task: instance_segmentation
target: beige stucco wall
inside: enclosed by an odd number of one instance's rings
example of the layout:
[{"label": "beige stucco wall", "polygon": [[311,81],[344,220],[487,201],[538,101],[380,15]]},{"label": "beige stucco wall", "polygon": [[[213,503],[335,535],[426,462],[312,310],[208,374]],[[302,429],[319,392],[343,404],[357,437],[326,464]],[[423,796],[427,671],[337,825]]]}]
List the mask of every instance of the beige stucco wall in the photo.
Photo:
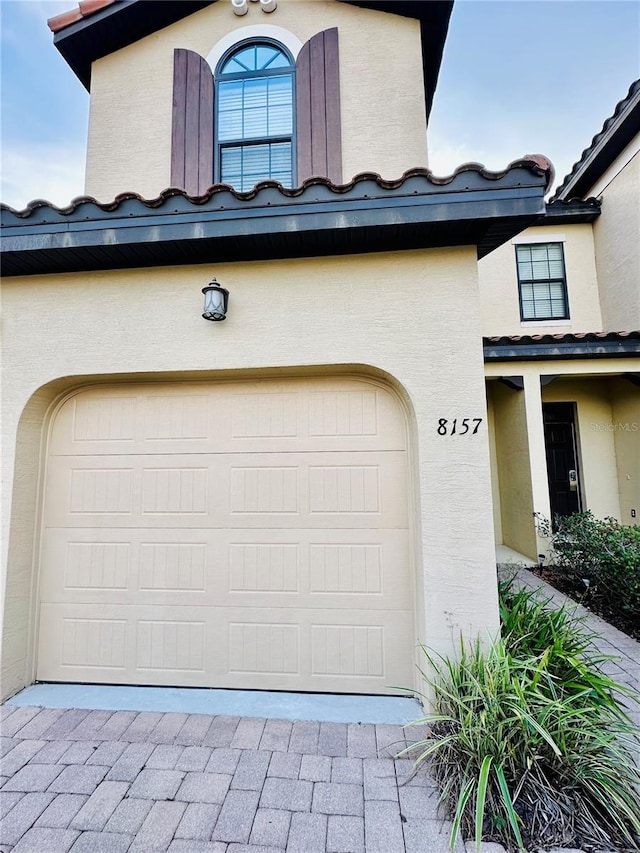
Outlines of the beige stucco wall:
[{"label": "beige stucco wall", "polygon": [[234,16],[230,2],[218,2],[93,64],[86,180],[86,192],[106,202],[122,191],[134,191],[151,198],[170,185],[170,161],[173,55],[174,48],[188,48],[206,58],[217,42],[235,30],[240,41],[245,27],[267,26],[284,28],[304,43],[316,33],[335,25],[339,31],[340,75],[344,182],[363,170],[377,172],[392,180],[411,167],[426,165],[426,130],[420,30],[417,20],[351,6],[334,0],[279,0],[276,11],[265,15],[258,4],[249,3],[249,12],[243,17]]},{"label": "beige stucco wall", "polygon": [[501,510],[502,503],[500,491],[498,458],[496,438],[496,425],[495,408],[491,391],[491,387],[487,383],[487,411],[490,457],[491,487],[492,491],[493,511],[494,533],[496,545],[503,544],[503,536]]},{"label": "beige stucco wall", "polygon": [[[452,652],[460,632],[486,635],[498,627],[487,430],[474,247],[363,256],[15,278],[4,280],[3,405],[5,477],[3,497],[4,552],[3,586],[7,591],[3,692],[12,693],[33,677],[32,646],[37,573],[38,475],[47,411],[63,390],[102,380],[133,379],[254,377],[281,371],[385,375],[407,402],[413,477],[415,586],[418,639],[440,652]],[[201,287],[214,275],[231,290],[229,317],[224,323],[208,323],[201,318]],[[483,417],[477,436],[437,436],[439,418]]]},{"label": "beige stucco wall", "polygon": [[[484,335],[523,335],[545,333],[568,333],[572,332],[601,331],[603,327],[600,309],[592,229],[590,224],[565,226],[561,229],[554,226],[538,226],[527,229],[511,241],[498,248],[479,262],[480,299],[482,331]],[[515,251],[515,243],[525,243],[530,242],[563,242],[564,249],[570,319],[542,322],[520,320],[519,298]]]},{"label": "beige stucco wall", "polygon": [[[584,359],[556,361],[490,363],[485,366],[490,417],[495,425],[495,452],[497,475],[492,468],[493,485],[494,512],[500,512],[503,543],[534,560],[539,553],[548,553],[548,541],[535,528],[532,517],[533,511],[548,519],[550,514],[542,406],[546,402],[575,402],[580,483],[583,508],[591,510],[597,518],[612,516],[628,524],[637,524],[640,511],[640,393],[637,387],[619,374],[640,372],[640,356],[622,359]],[[514,391],[493,380],[502,376],[518,376],[523,380],[524,390]],[[631,509],[636,509],[636,519],[631,518]]]},{"label": "beige stucco wall", "polygon": [[[609,386],[612,409],[612,420],[619,488],[620,520],[626,524],[640,524],[640,388],[623,379],[612,379]],[[631,514],[631,509],[635,510],[635,518]]]},{"label": "beige stucco wall", "polygon": [[611,331],[640,330],[640,151],[630,161],[611,181],[602,192],[602,214],[594,224],[594,236],[604,329]]},{"label": "beige stucco wall", "polygon": [[500,382],[488,382],[487,391],[491,404],[495,426],[496,457],[497,461],[498,489],[494,491],[494,501],[498,496],[500,509],[502,536],[501,542],[519,553],[532,558],[537,555],[535,534],[532,521],[533,505],[530,469],[528,436],[524,393],[510,389]]},{"label": "beige stucco wall", "polygon": [[640,151],[640,133],[637,133],[610,164],[598,178],[596,182],[584,193],[584,197],[601,197],[611,183],[628,165]]}]

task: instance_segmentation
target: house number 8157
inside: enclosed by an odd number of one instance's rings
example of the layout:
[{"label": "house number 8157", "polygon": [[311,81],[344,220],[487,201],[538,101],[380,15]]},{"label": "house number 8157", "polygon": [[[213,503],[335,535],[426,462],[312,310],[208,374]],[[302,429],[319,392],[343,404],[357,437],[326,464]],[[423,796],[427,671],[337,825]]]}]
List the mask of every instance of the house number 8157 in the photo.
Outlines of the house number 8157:
[{"label": "house number 8157", "polygon": [[459,421],[457,418],[450,421],[445,418],[439,418],[437,432],[441,436],[458,434],[459,435],[476,435],[483,418],[464,418]]}]

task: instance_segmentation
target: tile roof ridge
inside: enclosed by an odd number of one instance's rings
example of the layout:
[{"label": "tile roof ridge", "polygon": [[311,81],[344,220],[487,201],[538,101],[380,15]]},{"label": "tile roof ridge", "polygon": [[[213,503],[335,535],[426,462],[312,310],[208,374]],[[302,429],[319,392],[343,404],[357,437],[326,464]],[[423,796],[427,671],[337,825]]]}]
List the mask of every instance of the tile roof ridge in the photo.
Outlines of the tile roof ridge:
[{"label": "tile roof ridge", "polygon": [[35,210],[45,207],[62,215],[71,215],[83,204],[93,204],[105,212],[115,211],[123,201],[136,200],[148,208],[160,208],[168,198],[181,197],[193,205],[205,205],[217,194],[227,193],[241,201],[252,201],[263,189],[276,188],[285,198],[301,197],[310,186],[324,186],[337,195],[349,193],[356,185],[367,181],[374,182],[383,190],[397,190],[411,178],[422,177],[432,186],[444,186],[451,183],[459,176],[473,171],[486,180],[498,181],[506,176],[512,169],[525,168],[537,175],[545,175],[547,190],[553,179],[553,166],[547,158],[541,155],[529,155],[511,162],[503,171],[493,171],[478,163],[465,163],[457,167],[449,176],[437,177],[428,167],[417,167],[407,170],[397,179],[386,179],[376,172],[361,172],[345,183],[336,184],[326,177],[310,177],[297,187],[289,189],[272,179],[262,181],[249,191],[241,192],[224,183],[212,184],[203,195],[191,196],[182,188],[170,187],[162,191],[154,198],[149,199],[131,190],[116,195],[112,201],[101,202],[93,196],[83,195],[72,199],[69,204],[61,207],[43,199],[32,200],[23,209],[19,210],[0,202],[0,210],[5,210],[20,218],[27,218]]},{"label": "tile roof ridge", "polygon": [[624,111],[632,102],[637,93],[640,92],[640,78],[632,82],[626,95],[621,99],[617,103],[612,114],[604,120],[602,127],[592,138],[591,142],[582,152],[579,158],[573,165],[556,189],[550,200],[551,203],[558,200],[560,195],[564,190],[578,174],[581,168],[586,161],[593,150]]},{"label": "tile roof ridge", "polygon": [[612,340],[628,338],[635,339],[640,339],[640,329],[636,330],[597,332],[577,332],[555,333],[546,332],[534,334],[512,335],[483,336],[484,341],[495,343],[505,342],[517,344],[524,343],[565,342],[587,340],[601,340],[608,339]]},{"label": "tile roof ridge", "polygon": [[92,15],[104,8],[120,1],[118,0],[83,0],[78,6],[68,11],[52,17],[47,20],[47,24],[50,30],[55,34],[68,26]]}]

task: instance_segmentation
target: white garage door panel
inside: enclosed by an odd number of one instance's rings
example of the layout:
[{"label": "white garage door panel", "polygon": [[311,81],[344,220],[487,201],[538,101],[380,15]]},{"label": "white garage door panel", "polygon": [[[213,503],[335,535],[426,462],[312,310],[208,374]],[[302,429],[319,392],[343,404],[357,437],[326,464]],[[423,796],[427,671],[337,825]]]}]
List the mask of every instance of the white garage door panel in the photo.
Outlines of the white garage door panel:
[{"label": "white garage door panel", "polygon": [[214,439],[217,452],[269,452],[282,447],[292,451],[405,449],[405,419],[392,395],[380,388],[354,380],[340,380],[338,389],[335,380],[315,380],[311,383],[305,381],[219,384],[214,395],[203,390],[203,383],[182,383],[169,389],[150,391],[140,386],[124,387],[106,396],[103,388],[89,390],[69,401],[58,415],[50,449],[53,454],[93,454],[210,452]]},{"label": "white garage door panel", "polygon": [[260,530],[219,531],[181,530],[133,530],[71,530],[58,528],[47,530],[43,543],[43,562],[57,568],[42,575],[40,600],[55,603],[167,604],[269,607],[290,605],[294,600],[297,607],[391,609],[410,609],[409,554],[405,530],[349,531],[348,538],[333,531],[300,530],[292,531]]},{"label": "white garage door panel", "polygon": [[80,392],[62,405],[53,423],[47,464],[41,556],[38,679],[359,692],[393,692],[393,686],[412,683],[414,642],[408,525],[405,417],[392,394],[374,384],[349,378],[212,384],[190,383],[105,387]]},{"label": "white garage door panel", "polygon": [[244,608],[241,613],[226,608],[210,607],[165,607],[106,605],[84,605],[80,613],[75,605],[42,604],[38,679],[51,680],[202,686],[239,687],[249,683],[258,688],[379,692],[388,692],[391,686],[411,686],[413,678],[412,631],[403,611],[369,611],[337,612],[333,610],[296,611],[289,608],[271,608],[266,616],[264,609]]},{"label": "white garage door panel", "polygon": [[347,454],[330,453],[206,454],[52,457],[48,476],[50,487],[60,498],[49,508],[48,523],[53,526],[96,527],[243,527],[327,527],[407,527],[405,452],[397,451],[372,453],[351,451]]}]

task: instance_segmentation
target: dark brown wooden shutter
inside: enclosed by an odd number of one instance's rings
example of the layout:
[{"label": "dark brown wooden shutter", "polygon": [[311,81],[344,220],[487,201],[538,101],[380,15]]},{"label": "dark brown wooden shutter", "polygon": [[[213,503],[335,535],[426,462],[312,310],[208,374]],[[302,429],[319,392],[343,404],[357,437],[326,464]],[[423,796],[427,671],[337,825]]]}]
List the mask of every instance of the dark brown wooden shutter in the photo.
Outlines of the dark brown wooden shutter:
[{"label": "dark brown wooden shutter", "polygon": [[212,72],[206,60],[196,53],[185,49],[175,49],[174,54],[174,67],[171,166],[171,185],[185,189],[191,195],[202,195],[213,182],[214,138],[214,86]]},{"label": "dark brown wooden shutter", "polygon": [[332,28],[316,34],[301,48],[296,65],[296,95],[298,184],[312,176],[328,177],[335,183],[342,183],[342,156],[341,143],[338,32],[337,28]]}]

